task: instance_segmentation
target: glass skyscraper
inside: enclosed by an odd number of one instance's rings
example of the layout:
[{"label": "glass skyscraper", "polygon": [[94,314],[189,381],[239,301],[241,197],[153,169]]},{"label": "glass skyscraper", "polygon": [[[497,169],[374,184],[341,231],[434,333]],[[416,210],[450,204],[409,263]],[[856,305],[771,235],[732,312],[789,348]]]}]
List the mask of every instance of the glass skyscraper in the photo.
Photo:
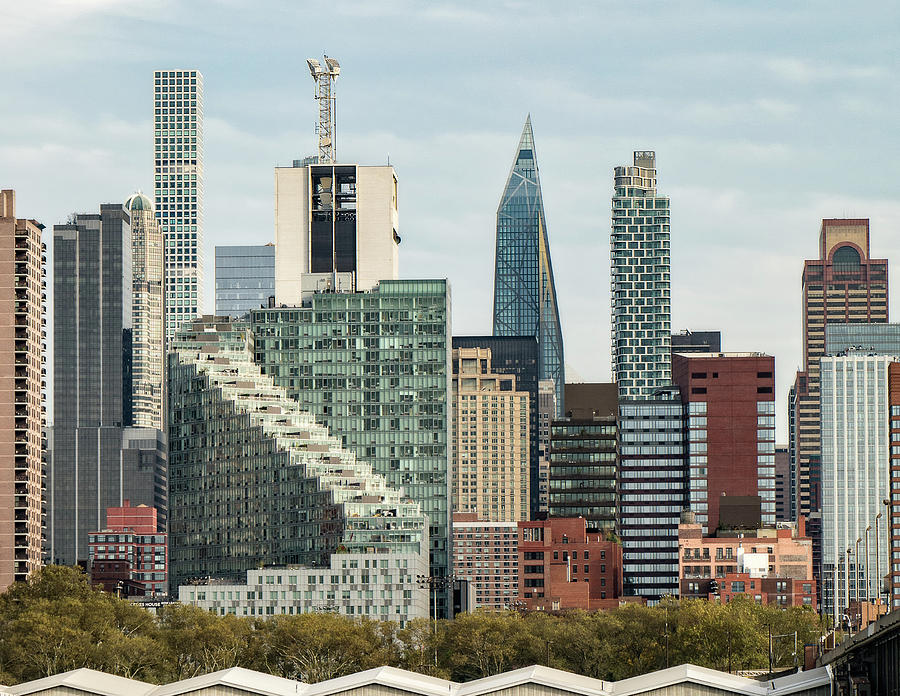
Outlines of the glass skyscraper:
[{"label": "glass skyscraper", "polygon": [[240,317],[252,310],[267,306],[269,297],[275,296],[275,244],[249,246],[215,246],[215,313],[219,316]]},{"label": "glass skyscraper", "polygon": [[181,324],[197,315],[202,302],[203,280],[202,266],[203,184],[203,76],[197,70],[169,70],[154,72],[154,155],[156,216],[165,242],[165,333],[167,344],[171,341]]},{"label": "glass skyscraper", "polygon": [[[281,387],[360,458],[371,464],[375,472],[384,476],[391,487],[403,489],[430,519],[431,575],[437,576],[449,574],[449,476],[450,458],[448,445],[451,347],[449,286],[446,280],[382,280],[374,291],[364,292],[319,292],[305,298],[302,305],[255,310],[250,314],[256,364]],[[446,614],[446,598],[438,592],[438,613]]]},{"label": "glass skyscraper", "polygon": [[612,343],[612,373],[622,399],[648,396],[671,382],[671,299],[670,214],[668,197],[658,195],[654,151],[635,151],[634,166],[616,167],[614,173],[615,192],[612,201],[611,267]]},{"label": "glass skyscraper", "polygon": [[557,416],[563,413],[565,383],[563,341],[549,247],[531,120],[529,115],[525,123],[516,154],[497,212],[493,330],[494,336],[536,336],[539,344],[539,379],[551,379],[555,382]]}]

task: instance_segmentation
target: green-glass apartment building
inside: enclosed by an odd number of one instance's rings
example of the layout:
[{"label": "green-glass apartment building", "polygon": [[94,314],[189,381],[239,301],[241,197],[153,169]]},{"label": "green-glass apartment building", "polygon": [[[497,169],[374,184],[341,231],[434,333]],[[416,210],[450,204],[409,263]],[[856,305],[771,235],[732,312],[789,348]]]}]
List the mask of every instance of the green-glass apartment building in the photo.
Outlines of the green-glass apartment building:
[{"label": "green-glass apartment building", "polygon": [[[302,305],[254,310],[251,315],[255,362],[321,423],[343,439],[343,444],[385,476],[390,487],[402,487],[429,518],[431,576],[442,576],[450,574],[449,535],[449,458],[448,435],[451,337],[449,283],[445,280],[384,280],[372,291],[352,293],[316,293],[305,298]],[[438,612],[446,612],[445,597],[438,597]]]}]

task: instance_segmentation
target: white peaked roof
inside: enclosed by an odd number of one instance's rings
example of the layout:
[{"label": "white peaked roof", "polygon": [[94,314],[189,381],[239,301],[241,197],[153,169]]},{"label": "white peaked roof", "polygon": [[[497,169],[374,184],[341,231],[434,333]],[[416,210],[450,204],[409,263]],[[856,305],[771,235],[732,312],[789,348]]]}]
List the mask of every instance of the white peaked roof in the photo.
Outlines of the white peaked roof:
[{"label": "white peaked roof", "polygon": [[88,669],[80,669],[4,689],[12,696],[31,694],[59,687],[68,687],[92,696],[178,696],[221,686],[255,696],[330,696],[372,685],[377,685],[420,696],[480,696],[523,685],[534,684],[585,696],[636,696],[683,683],[709,687],[740,696],[787,696],[809,689],[828,686],[831,682],[831,668],[824,667],[771,680],[757,681],[706,668],[686,664],[615,682],[596,679],[537,665],[464,683],[458,683],[387,666],[368,670],[310,685],[296,681],[236,667],[161,686],[157,686]]},{"label": "white peaked roof", "polygon": [[114,675],[87,668],[81,668],[48,677],[14,686],[5,687],[7,692],[15,696],[20,696],[63,687],[81,691],[91,695],[102,696],[149,696],[157,687],[151,684]]}]

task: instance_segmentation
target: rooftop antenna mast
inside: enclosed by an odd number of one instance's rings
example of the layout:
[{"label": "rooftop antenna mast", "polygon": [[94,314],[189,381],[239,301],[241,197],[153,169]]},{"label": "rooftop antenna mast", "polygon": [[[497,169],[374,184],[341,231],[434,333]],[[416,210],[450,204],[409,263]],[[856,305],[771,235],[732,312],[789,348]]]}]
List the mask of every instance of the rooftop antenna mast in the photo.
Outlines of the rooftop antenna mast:
[{"label": "rooftop antenna mast", "polygon": [[316,90],[315,97],[319,104],[319,116],[317,128],[318,142],[318,163],[333,163],[336,159],[335,136],[335,105],[334,83],[340,72],[340,66],[337,59],[324,55],[324,67],[315,59],[307,59],[308,66],[312,77],[316,83]]}]

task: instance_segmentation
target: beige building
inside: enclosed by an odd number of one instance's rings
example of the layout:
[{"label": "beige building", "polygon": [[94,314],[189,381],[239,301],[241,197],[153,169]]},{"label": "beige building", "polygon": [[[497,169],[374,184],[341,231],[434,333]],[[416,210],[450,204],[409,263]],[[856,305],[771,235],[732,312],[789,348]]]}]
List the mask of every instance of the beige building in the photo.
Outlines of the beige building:
[{"label": "beige building", "polygon": [[15,218],[15,191],[4,190],[0,192],[0,592],[16,581],[24,580],[41,565],[42,539],[42,434],[44,422],[42,349],[44,336],[44,249],[41,238],[43,226],[33,220]]},{"label": "beige building", "polygon": [[164,355],[163,276],[163,245],[162,234],[156,221],[152,202],[144,195],[136,193],[127,200],[125,206],[131,218],[132,244],[132,390],[133,426],[163,430],[163,364]]},{"label": "beige building", "polygon": [[275,294],[278,305],[299,305],[304,296],[317,291],[361,291],[373,289],[381,279],[398,279],[398,184],[393,167],[309,162],[295,161],[295,166],[275,168]]},{"label": "beige building", "polygon": [[491,350],[486,348],[461,348],[452,350],[453,374],[452,383],[453,413],[451,421],[452,493],[452,507],[454,511],[476,513],[480,520],[495,522],[513,522],[529,519],[529,406],[529,394],[525,391],[517,391],[515,377],[491,372]]}]

